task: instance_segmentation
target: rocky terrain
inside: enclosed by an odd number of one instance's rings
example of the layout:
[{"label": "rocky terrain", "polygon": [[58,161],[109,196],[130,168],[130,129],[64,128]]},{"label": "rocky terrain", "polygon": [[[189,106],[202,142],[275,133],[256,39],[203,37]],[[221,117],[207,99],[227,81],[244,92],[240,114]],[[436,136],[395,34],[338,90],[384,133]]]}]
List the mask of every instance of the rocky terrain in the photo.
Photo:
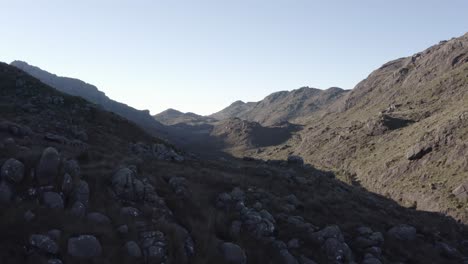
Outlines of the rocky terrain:
[{"label": "rocky terrain", "polygon": [[123,103],[112,100],[96,87],[77,79],[66,77],[61,77],[46,71],[22,61],[14,61],[10,64],[26,72],[40,80],[42,82],[60,91],[70,95],[82,97],[88,101],[98,105],[105,110],[113,112],[137,124],[145,129],[150,133],[157,136],[165,138],[168,136],[167,135],[163,125],[153,119],[148,110],[137,110]]},{"label": "rocky terrain", "polygon": [[[17,68],[4,64],[0,64],[0,224],[0,263],[8,263],[287,263],[466,263],[468,252],[468,228],[445,215],[406,208],[387,198],[335,179],[334,172],[317,169],[307,164],[299,156],[290,156],[285,160],[260,161],[252,158],[221,160],[205,160],[176,149],[143,130],[133,123],[86,100],[59,92]],[[234,119],[235,123],[249,131],[257,125]]]}]

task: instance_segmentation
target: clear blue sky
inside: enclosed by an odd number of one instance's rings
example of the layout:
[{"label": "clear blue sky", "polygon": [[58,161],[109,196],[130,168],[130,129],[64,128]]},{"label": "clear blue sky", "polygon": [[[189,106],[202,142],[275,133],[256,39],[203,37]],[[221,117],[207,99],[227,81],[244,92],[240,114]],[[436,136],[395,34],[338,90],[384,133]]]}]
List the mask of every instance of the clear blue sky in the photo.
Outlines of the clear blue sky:
[{"label": "clear blue sky", "polygon": [[166,0],[86,0],[74,1],[52,0],[0,0],[0,61],[9,62],[19,59],[59,75],[75,77],[96,85],[110,97],[141,109],[149,109],[154,114],[170,107],[185,111],[207,114],[217,111],[236,100],[256,101],[273,92],[308,86],[324,89],[333,86],[351,89],[372,71],[389,60],[410,55],[442,40],[461,35],[468,31],[468,0],[365,0],[361,1],[267,0]]}]

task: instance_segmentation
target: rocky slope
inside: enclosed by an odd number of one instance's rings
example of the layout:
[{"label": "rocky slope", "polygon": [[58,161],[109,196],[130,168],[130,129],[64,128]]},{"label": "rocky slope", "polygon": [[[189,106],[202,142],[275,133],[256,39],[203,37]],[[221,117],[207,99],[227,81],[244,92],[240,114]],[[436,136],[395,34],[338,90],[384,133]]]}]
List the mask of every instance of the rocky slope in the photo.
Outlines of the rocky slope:
[{"label": "rocky slope", "polygon": [[241,101],[237,101],[226,108],[210,116],[220,120],[235,117],[249,121],[257,122],[265,126],[273,125],[284,122],[294,122],[301,118],[309,116],[320,110],[325,108],[332,104],[337,100],[348,93],[348,91],[334,87],[324,90],[306,87],[290,91],[283,91],[274,93],[255,103],[244,103]]},{"label": "rocky slope", "polygon": [[77,79],[65,77],[61,77],[21,61],[15,61],[10,64],[26,72],[42,81],[44,83],[62,92],[72,95],[81,97],[100,106],[104,109],[115,113],[125,118],[134,122],[148,131],[152,134],[162,137],[166,137],[167,136],[163,125],[153,119],[148,110],[137,110],[125,104],[112,100],[94,86]]},{"label": "rocky slope", "polygon": [[288,161],[231,160],[227,162],[203,160],[188,156],[163,143],[120,116],[107,112],[80,98],[63,94],[16,68],[0,63],[0,234],[0,263],[163,263],[366,263],[464,263],[468,254],[468,228],[440,214],[423,212],[405,208],[386,198],[336,180],[331,172],[321,171],[306,165],[297,157],[289,157]]},{"label": "rocky slope", "polygon": [[178,124],[182,123],[192,125],[205,124],[217,121],[216,119],[209,117],[198,115],[194,113],[183,113],[177,110],[173,109],[168,109],[153,116],[155,120],[165,125],[169,126]]},{"label": "rocky slope", "polygon": [[302,121],[306,126],[286,143],[288,149],[281,146],[271,147],[259,154],[253,149],[250,154],[266,158],[284,158],[291,154],[301,155],[309,162],[321,168],[336,171],[346,181],[361,185],[370,190],[390,197],[406,205],[422,210],[436,211],[451,215],[464,222],[468,223],[468,205],[467,201],[468,169],[468,33],[461,37],[442,42],[410,57],[401,58],[387,63],[373,72],[350,92],[328,107]]}]

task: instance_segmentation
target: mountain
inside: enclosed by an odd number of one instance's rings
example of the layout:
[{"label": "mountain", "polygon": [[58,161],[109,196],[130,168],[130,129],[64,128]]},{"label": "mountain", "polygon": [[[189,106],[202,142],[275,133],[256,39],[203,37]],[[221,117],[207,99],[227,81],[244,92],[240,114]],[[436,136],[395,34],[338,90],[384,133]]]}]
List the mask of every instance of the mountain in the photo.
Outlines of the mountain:
[{"label": "mountain", "polygon": [[62,92],[72,95],[81,97],[100,106],[104,109],[115,113],[134,122],[148,131],[153,134],[161,137],[165,137],[167,136],[163,125],[153,119],[148,110],[137,110],[125,104],[112,100],[94,86],[77,79],[65,77],[61,77],[43,70],[37,67],[28,64],[22,61],[14,61],[10,64],[26,72],[52,87]]},{"label": "mountain", "polygon": [[468,222],[468,204],[465,198],[468,182],[468,33],[463,36],[442,42],[414,55],[388,62],[373,72],[352,90],[321,111],[303,120],[304,129],[300,131],[281,145],[264,148],[260,154],[254,149],[250,150],[250,155],[265,159],[276,158],[284,158],[291,154],[300,155],[313,165],[323,169],[335,171],[342,179],[350,183],[358,184],[371,191],[387,196],[405,205],[422,210],[435,211],[450,215],[466,223]]},{"label": "mountain", "polygon": [[242,101],[238,100],[227,107],[220,111],[210,115],[210,117],[220,120],[237,117],[239,118],[240,117],[254,107],[256,103],[254,102],[250,102],[246,103]]},{"label": "mountain", "polygon": [[153,116],[155,120],[165,125],[172,126],[170,125],[175,125],[181,123],[192,124],[192,125],[196,124],[200,124],[213,122],[217,120],[216,119],[195,114],[196,113],[183,113],[177,110],[173,109],[168,109],[166,110]]},{"label": "mountain", "polygon": [[335,87],[324,90],[306,87],[290,91],[281,91],[269,95],[259,102],[253,103],[244,103],[238,100],[226,108],[210,116],[220,120],[235,117],[250,121],[254,121],[266,126],[288,121],[292,122],[297,121],[331,105],[340,98],[348,93],[348,91]]},{"label": "mountain", "polygon": [[[132,122],[81,98],[62,93],[17,68],[0,62],[0,214],[0,261],[7,264],[20,263],[105,263],[273,263],[462,263],[466,260],[468,227],[440,214],[405,208],[389,199],[335,179],[333,172],[320,170],[302,162],[300,158],[291,156],[286,160],[265,162],[253,159],[205,160],[175,149],[148,133]],[[234,120],[240,127],[255,128],[259,125]]]}]

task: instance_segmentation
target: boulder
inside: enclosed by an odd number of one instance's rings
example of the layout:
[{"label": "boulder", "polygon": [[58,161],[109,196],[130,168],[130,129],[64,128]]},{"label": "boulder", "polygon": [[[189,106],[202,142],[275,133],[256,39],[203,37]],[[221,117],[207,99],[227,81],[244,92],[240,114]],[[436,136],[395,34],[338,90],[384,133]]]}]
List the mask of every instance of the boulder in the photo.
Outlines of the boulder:
[{"label": "boulder", "polygon": [[127,225],[122,225],[118,227],[117,230],[119,234],[124,235],[128,233],[129,231],[129,229]]},{"label": "boulder", "polygon": [[241,247],[233,243],[227,242],[225,242],[221,244],[220,249],[226,263],[229,264],[243,264],[247,263],[247,259],[245,253]]},{"label": "boulder", "polygon": [[145,192],[145,186],[143,182],[136,178],[135,172],[127,168],[122,168],[115,173],[112,178],[111,184],[114,191],[117,196],[123,199],[128,200],[135,201],[142,200],[144,196]]},{"label": "boulder", "polygon": [[456,196],[455,197],[461,201],[465,201],[464,202],[468,201],[468,182],[466,182],[456,187],[452,192],[452,194]]},{"label": "boulder", "polygon": [[82,203],[78,201],[74,203],[70,210],[70,213],[74,216],[78,218],[81,218],[85,216],[86,210],[86,206]]},{"label": "boulder", "polygon": [[68,241],[68,254],[74,257],[83,258],[91,258],[95,257],[100,256],[102,252],[102,248],[100,243],[98,239],[91,235],[79,235],[81,236],[70,238]]},{"label": "boulder", "polygon": [[132,207],[122,207],[120,210],[120,215],[126,217],[138,217],[140,215],[140,211],[136,208]]},{"label": "boulder", "polygon": [[63,193],[68,195],[68,194],[72,193],[73,189],[73,180],[71,175],[67,173],[64,174],[64,175],[62,184],[61,189]]},{"label": "boulder", "polygon": [[59,241],[62,233],[62,231],[58,229],[52,229],[47,232],[47,235],[52,239],[57,242]]},{"label": "boulder", "polygon": [[75,179],[79,179],[81,170],[79,164],[76,160],[67,160],[69,161],[65,162],[64,169],[65,167],[65,172],[69,174],[71,177]]},{"label": "boulder", "polygon": [[141,257],[142,255],[141,249],[140,248],[138,244],[134,241],[128,241],[125,245],[125,249],[128,255],[132,257]]},{"label": "boulder", "polygon": [[8,183],[4,181],[3,181],[1,182],[0,183],[0,204],[9,204],[11,201],[14,194],[13,187]]},{"label": "boulder", "polygon": [[387,233],[388,236],[398,240],[407,241],[411,241],[416,239],[416,228],[412,226],[404,224],[402,224],[391,228]]},{"label": "boulder", "polygon": [[2,180],[6,180],[13,183],[20,183],[24,176],[24,164],[19,161],[15,159],[10,159],[5,162],[1,168],[1,178]]},{"label": "boulder", "polygon": [[418,143],[409,148],[407,152],[406,151],[406,156],[408,160],[414,160],[422,158],[423,156],[432,151],[432,145],[427,143]]},{"label": "boulder", "polygon": [[88,213],[87,217],[86,217],[88,221],[94,224],[98,224],[105,225],[112,223],[111,222],[110,218],[103,214],[98,212],[90,212],[92,213]]},{"label": "boulder", "polygon": [[47,185],[52,184],[57,176],[59,168],[60,160],[60,156],[57,150],[52,147],[47,147],[43,152],[40,159],[36,172],[36,177],[39,185]]},{"label": "boulder", "polygon": [[24,219],[26,222],[30,222],[35,218],[35,214],[30,210],[29,210],[25,212],[24,215]]},{"label": "boulder", "polygon": [[39,234],[33,234],[32,236],[31,234],[29,241],[31,246],[32,246],[46,253],[57,254],[59,250],[59,247],[57,243],[48,236]]},{"label": "boulder", "polygon": [[47,263],[48,264],[62,264],[63,262],[59,259],[49,259]]},{"label": "boulder", "polygon": [[155,262],[160,263],[164,262],[167,258],[166,253],[167,242],[163,233],[158,231],[145,231],[140,233],[141,240],[141,244],[143,248],[143,252],[146,258],[148,258]]},{"label": "boulder", "polygon": [[43,195],[43,202],[48,208],[55,209],[63,209],[64,207],[64,203],[63,199],[61,195],[55,192],[45,192]]},{"label": "boulder", "polygon": [[87,206],[89,202],[90,190],[87,182],[82,180],[80,180],[78,184],[76,186],[73,192],[74,201],[76,202],[80,202]]},{"label": "boulder", "polygon": [[301,166],[302,166],[304,165],[304,161],[302,157],[298,156],[290,155],[292,156],[288,156],[288,160],[287,158],[288,165]]}]

